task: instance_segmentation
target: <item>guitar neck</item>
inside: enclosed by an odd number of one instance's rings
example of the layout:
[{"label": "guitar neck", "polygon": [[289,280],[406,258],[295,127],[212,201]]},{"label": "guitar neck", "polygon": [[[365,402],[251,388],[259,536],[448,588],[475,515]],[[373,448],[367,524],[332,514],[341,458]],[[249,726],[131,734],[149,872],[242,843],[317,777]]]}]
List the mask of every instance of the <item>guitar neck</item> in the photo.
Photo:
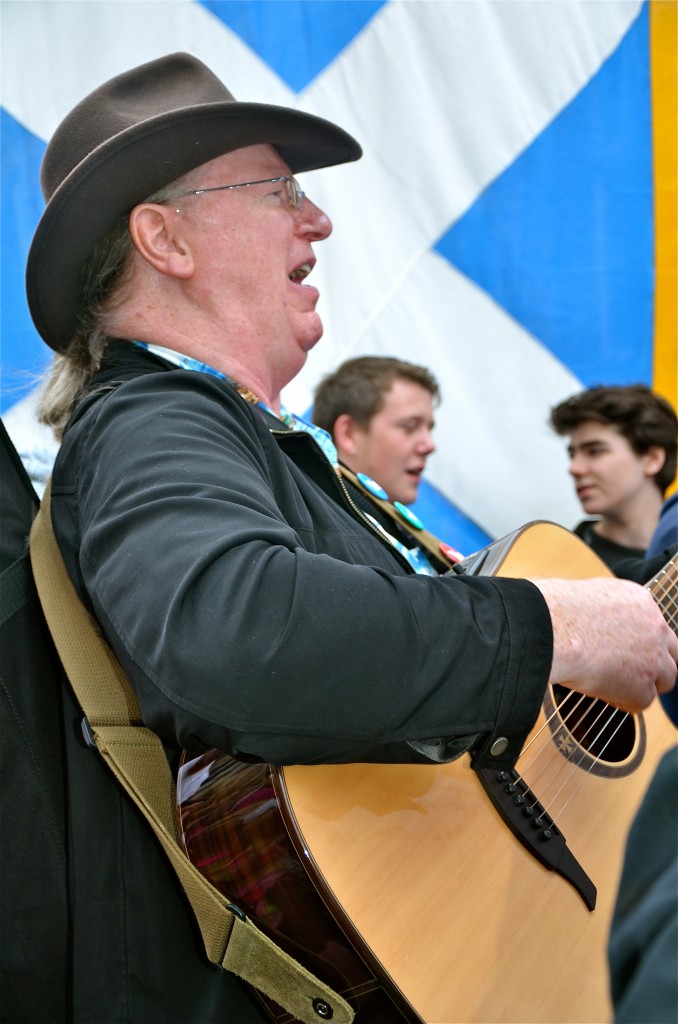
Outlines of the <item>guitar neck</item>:
[{"label": "guitar neck", "polygon": [[677,590],[678,578],[678,566],[672,558],[657,575],[647,585],[669,626],[678,634],[678,594]]}]

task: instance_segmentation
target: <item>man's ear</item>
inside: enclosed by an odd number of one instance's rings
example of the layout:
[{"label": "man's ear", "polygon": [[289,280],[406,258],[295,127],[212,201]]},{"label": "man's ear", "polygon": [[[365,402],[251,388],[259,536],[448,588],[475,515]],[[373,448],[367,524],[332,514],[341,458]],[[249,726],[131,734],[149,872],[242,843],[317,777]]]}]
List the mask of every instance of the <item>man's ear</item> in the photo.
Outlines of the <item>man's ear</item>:
[{"label": "man's ear", "polygon": [[186,239],[185,222],[182,218],[180,212],[170,205],[150,203],[141,203],[132,210],[129,220],[129,231],[134,244],[142,257],[159,272],[171,277],[184,278],[190,277],[194,270],[193,258]]},{"label": "man's ear", "polygon": [[350,414],[341,414],[335,422],[332,432],[335,444],[339,452],[351,456],[357,454],[358,444],[358,433],[362,430]]},{"label": "man's ear", "polygon": [[666,453],[665,449],[658,445],[651,446],[644,454],[643,458],[646,475],[651,477],[655,476],[660,472],[666,461]]}]

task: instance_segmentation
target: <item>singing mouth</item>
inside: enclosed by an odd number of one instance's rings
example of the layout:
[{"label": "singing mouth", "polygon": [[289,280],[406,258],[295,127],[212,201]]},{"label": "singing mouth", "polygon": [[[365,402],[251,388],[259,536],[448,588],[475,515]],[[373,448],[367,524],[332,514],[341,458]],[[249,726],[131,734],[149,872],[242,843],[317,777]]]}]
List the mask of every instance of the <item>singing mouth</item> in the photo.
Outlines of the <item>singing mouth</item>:
[{"label": "singing mouth", "polygon": [[301,283],[310,273],[312,269],[311,265],[308,263],[304,263],[291,272],[288,276],[293,283]]}]

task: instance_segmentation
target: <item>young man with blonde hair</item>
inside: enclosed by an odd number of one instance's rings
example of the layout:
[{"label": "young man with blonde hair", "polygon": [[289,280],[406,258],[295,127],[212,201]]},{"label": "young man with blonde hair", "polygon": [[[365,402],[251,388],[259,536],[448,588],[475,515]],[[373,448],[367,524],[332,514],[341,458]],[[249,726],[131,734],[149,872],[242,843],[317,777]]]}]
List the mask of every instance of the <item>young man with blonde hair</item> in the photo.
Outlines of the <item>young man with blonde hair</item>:
[{"label": "young man with blonde hair", "polygon": [[439,385],[431,372],[425,367],[392,357],[362,356],[345,362],[322,380],[315,391],[313,421],[332,435],[340,461],[355,473],[364,475],[379,484],[391,501],[409,505],[415,501],[428,458],[436,448],[433,438],[434,410],[440,399]]}]

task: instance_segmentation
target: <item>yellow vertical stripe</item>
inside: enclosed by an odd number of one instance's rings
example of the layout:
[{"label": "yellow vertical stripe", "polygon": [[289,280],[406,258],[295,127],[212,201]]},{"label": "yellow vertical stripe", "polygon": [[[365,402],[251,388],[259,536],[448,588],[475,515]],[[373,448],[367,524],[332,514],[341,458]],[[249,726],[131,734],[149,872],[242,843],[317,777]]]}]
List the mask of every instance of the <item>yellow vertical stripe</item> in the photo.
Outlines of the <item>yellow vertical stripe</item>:
[{"label": "yellow vertical stripe", "polygon": [[678,0],[649,0],[652,115],[653,131],[655,257],[655,307],[653,387],[676,407],[678,403],[678,207],[677,200],[678,176]]}]

